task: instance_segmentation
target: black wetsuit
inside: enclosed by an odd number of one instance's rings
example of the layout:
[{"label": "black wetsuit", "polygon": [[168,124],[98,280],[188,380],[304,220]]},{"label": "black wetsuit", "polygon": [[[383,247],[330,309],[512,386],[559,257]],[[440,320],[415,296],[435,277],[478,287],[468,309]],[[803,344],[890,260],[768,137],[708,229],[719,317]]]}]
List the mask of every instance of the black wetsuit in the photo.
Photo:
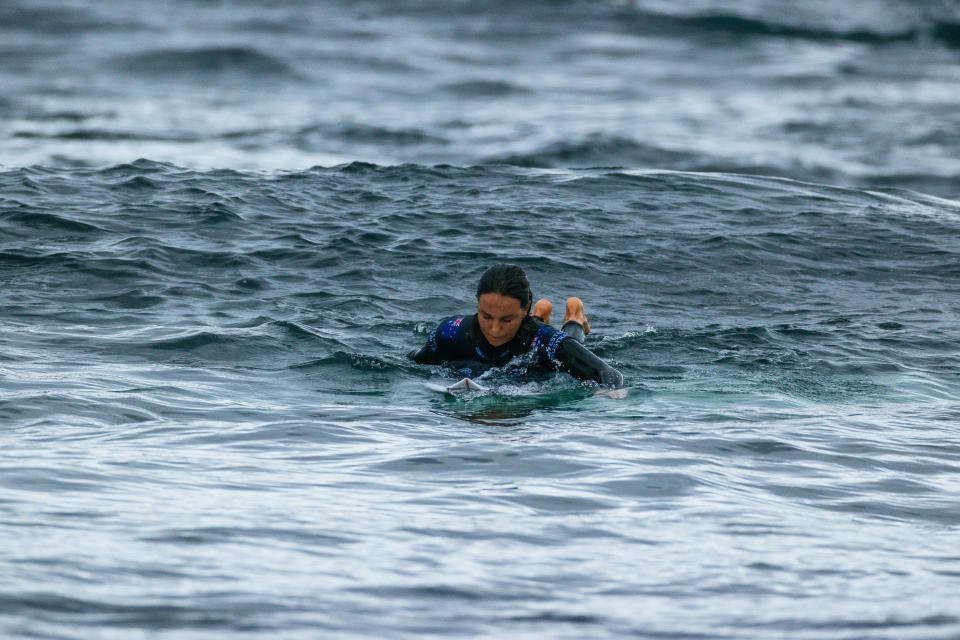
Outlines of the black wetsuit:
[{"label": "black wetsuit", "polygon": [[490,368],[505,365],[519,355],[531,353],[524,364],[527,371],[566,371],[580,379],[592,380],[605,387],[622,388],[624,383],[622,374],[599,358],[583,346],[583,327],[577,322],[567,322],[563,332],[530,316],[525,317],[517,334],[511,341],[497,347],[491,346],[481,332],[476,315],[470,316],[455,316],[444,319],[432,330],[424,347],[410,355],[419,364],[448,364],[465,376],[475,376]]}]

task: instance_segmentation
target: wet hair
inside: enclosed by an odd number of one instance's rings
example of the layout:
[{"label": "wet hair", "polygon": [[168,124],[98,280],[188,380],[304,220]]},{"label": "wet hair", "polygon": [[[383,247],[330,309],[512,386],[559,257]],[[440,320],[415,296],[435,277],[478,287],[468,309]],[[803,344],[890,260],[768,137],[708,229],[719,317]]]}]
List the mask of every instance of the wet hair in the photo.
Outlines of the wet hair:
[{"label": "wet hair", "polygon": [[500,295],[514,298],[520,301],[521,307],[525,307],[532,302],[532,291],[526,275],[520,266],[514,264],[500,263],[490,267],[482,274],[477,287],[477,298],[486,293],[495,293]]}]

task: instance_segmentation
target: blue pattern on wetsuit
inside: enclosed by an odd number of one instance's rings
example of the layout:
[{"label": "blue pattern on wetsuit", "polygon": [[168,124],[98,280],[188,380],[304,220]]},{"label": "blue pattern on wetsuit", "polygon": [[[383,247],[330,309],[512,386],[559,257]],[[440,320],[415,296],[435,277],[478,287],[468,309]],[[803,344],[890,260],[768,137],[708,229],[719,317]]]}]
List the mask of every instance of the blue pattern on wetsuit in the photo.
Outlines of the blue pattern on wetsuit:
[{"label": "blue pattern on wetsuit", "polygon": [[548,325],[543,325],[538,330],[530,345],[530,349],[538,349],[545,355],[548,361],[552,361],[556,360],[556,353],[559,346],[564,340],[571,336],[565,332],[560,330],[556,330],[552,327]]},{"label": "blue pattern on wetsuit", "polygon": [[510,350],[509,349],[505,350],[501,353],[495,356],[489,357],[482,353],[479,346],[475,347],[475,351],[483,360],[488,362],[490,361],[497,360],[509,354]]},{"label": "blue pattern on wetsuit", "polygon": [[548,345],[546,347],[546,353],[548,358],[552,361],[556,359],[556,352],[561,342],[565,339],[571,337],[567,333],[561,330],[556,330],[550,338]]},{"label": "blue pattern on wetsuit", "polygon": [[457,337],[461,325],[464,319],[463,317],[456,317],[444,323],[440,329],[441,338],[445,341],[452,341]]},{"label": "blue pattern on wetsuit", "polygon": [[461,324],[464,318],[462,317],[455,317],[448,320],[443,321],[433,328],[429,334],[427,343],[431,351],[436,354],[439,350],[438,335],[439,331],[439,338],[445,342],[451,342],[456,339]]}]

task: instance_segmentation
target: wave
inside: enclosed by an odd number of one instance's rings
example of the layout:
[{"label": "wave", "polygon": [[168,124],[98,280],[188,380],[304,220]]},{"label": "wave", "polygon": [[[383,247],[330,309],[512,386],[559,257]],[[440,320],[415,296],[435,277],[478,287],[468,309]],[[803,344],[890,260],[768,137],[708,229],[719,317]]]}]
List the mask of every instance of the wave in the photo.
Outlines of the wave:
[{"label": "wave", "polygon": [[123,70],[153,76],[159,75],[180,78],[185,74],[192,74],[206,77],[215,77],[224,73],[241,74],[260,80],[269,80],[273,78],[299,78],[299,74],[280,58],[264,53],[253,47],[233,46],[235,47],[215,47],[178,50],[174,49],[163,49],[114,59],[115,64]]},{"label": "wave", "polygon": [[938,41],[951,48],[960,48],[960,22],[948,22],[944,21],[935,23],[932,30],[932,36]]},{"label": "wave", "polygon": [[325,65],[337,67],[348,67],[366,71],[386,73],[406,74],[421,71],[416,64],[404,60],[402,56],[386,56],[369,53],[359,53],[353,50],[337,53],[328,53],[318,57],[318,61]]},{"label": "wave", "polygon": [[812,25],[793,25],[768,19],[718,13],[683,17],[658,15],[653,16],[654,22],[670,24],[684,28],[714,32],[720,32],[736,36],[768,36],[820,40],[841,40],[869,44],[880,44],[902,42],[916,39],[920,32],[914,28],[904,28],[899,26],[888,31],[861,29],[842,29],[818,28]]},{"label": "wave", "polygon": [[[922,194],[930,194],[936,196],[940,196],[951,209],[956,209],[960,195],[960,189],[957,175],[936,175],[928,173],[896,172],[878,172],[872,175],[861,176],[860,180],[864,186],[887,190],[892,192],[901,191],[908,192],[911,199],[916,199]],[[947,200],[951,201],[948,205]]]},{"label": "wave", "polygon": [[[660,169],[688,173],[737,174],[771,178],[785,178],[824,185],[844,185],[910,189],[954,199],[958,193],[956,176],[946,172],[942,175],[926,173],[892,173],[866,165],[857,177],[852,177],[832,167],[798,162],[788,162],[781,164],[767,164],[752,162],[750,158],[737,158],[715,157],[708,154],[663,148],[626,137],[595,133],[575,140],[555,140],[530,151],[488,156],[481,161],[487,165],[501,164],[527,168],[577,169],[586,168]],[[798,123],[790,123],[789,127],[796,128]]]},{"label": "wave", "polygon": [[497,98],[532,93],[530,90],[507,81],[499,80],[486,80],[482,79],[461,81],[442,85],[439,89],[464,98]]},{"label": "wave", "polygon": [[172,163],[152,160],[144,158],[139,158],[131,162],[127,163],[112,164],[96,170],[95,174],[99,176],[110,177],[131,177],[143,174],[160,174],[169,173],[181,169]]},{"label": "wave", "polygon": [[140,288],[136,288],[116,293],[91,297],[91,299],[104,305],[109,308],[141,310],[156,306],[165,302],[166,298],[162,296],[149,294]]},{"label": "wave", "polygon": [[246,341],[242,336],[228,335],[210,331],[199,331],[199,332],[168,338],[159,339],[148,344],[149,348],[164,351],[173,351],[178,352],[193,351],[213,346],[217,352],[244,346]]},{"label": "wave", "polygon": [[670,167],[688,166],[696,162],[698,158],[694,154],[669,150],[641,143],[631,139],[597,133],[576,141],[556,141],[531,152],[489,157],[484,161],[489,164],[506,164],[534,168],[563,167]]},{"label": "wave", "polygon": [[595,133],[576,140],[556,140],[531,151],[491,156],[482,159],[484,164],[502,164],[528,168],[547,168],[566,169],[589,168],[651,168],[693,173],[720,173],[745,174],[766,177],[782,177],[821,183],[842,182],[843,176],[832,170],[817,167],[799,166],[781,166],[718,158],[699,153],[669,149],[645,143],[626,137]]},{"label": "wave", "polygon": [[26,139],[42,139],[76,141],[127,141],[196,142],[203,140],[207,137],[194,134],[186,133],[168,134],[119,130],[82,128],[57,132],[31,131],[20,130],[14,133],[12,137]]},{"label": "wave", "polygon": [[[35,592],[0,598],[0,611],[23,620],[52,618],[56,620],[67,618],[73,620],[70,625],[74,633],[83,628],[94,630],[105,628],[134,628],[154,631],[159,628],[187,628],[196,627],[229,629],[236,626],[236,620],[255,610],[262,615],[290,614],[299,610],[299,607],[261,599],[244,592],[222,595],[218,598],[210,597],[199,607],[194,599],[157,604],[156,599],[141,602],[134,599],[124,601],[74,597],[51,592]],[[137,568],[137,578],[168,579],[192,575],[186,571],[169,571],[158,574],[158,570]],[[99,565],[82,565],[78,568],[72,566],[65,572],[69,575],[74,571],[81,575],[101,573],[102,569]],[[109,625],[101,621],[108,618]],[[247,626],[255,630],[259,626]]]},{"label": "wave", "polygon": [[442,143],[450,142],[445,138],[413,128],[396,128],[358,123],[343,123],[341,124],[324,124],[312,125],[298,129],[291,137],[291,142],[298,146],[314,143],[314,138],[319,137],[321,142],[328,143],[331,138],[353,143],[377,145],[386,145],[403,146]]},{"label": "wave", "polygon": [[48,35],[70,35],[90,31],[123,28],[135,28],[137,25],[127,23],[123,24],[96,14],[90,10],[82,10],[75,7],[65,6],[50,7],[34,6],[28,7],[13,0],[0,4],[0,23],[4,30],[20,30],[36,32]]},{"label": "wave", "polygon": [[875,45],[895,44],[931,38],[949,44],[957,40],[956,19],[945,6],[941,11],[934,6],[905,5],[901,3],[850,3],[828,14],[813,7],[789,11],[772,10],[775,5],[769,7],[715,3],[703,8],[680,5],[664,10],[660,4],[648,7],[643,0],[638,0],[636,7],[618,10],[623,24],[638,32],[662,35],[718,34],[737,37],[768,37],[823,41],[843,41]]},{"label": "wave", "polygon": [[[34,235],[38,232],[51,233],[68,232],[66,233],[95,234],[104,233],[106,230],[96,225],[58,214],[35,211],[17,211],[13,212],[0,212],[0,220],[11,225],[16,225]],[[4,227],[0,233],[7,234],[11,233],[10,227]],[[4,203],[7,207],[10,203]]]},{"label": "wave", "polygon": [[294,365],[290,368],[310,370],[315,369],[324,369],[333,366],[347,365],[360,371],[369,372],[381,372],[401,369],[399,360],[393,361],[385,358],[363,353],[337,350],[327,357],[314,359]]}]

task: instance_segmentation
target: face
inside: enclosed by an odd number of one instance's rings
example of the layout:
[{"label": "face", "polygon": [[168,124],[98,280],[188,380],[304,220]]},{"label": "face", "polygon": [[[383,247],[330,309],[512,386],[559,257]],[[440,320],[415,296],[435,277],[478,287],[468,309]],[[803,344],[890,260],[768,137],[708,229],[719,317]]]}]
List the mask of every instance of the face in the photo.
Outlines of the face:
[{"label": "face", "polygon": [[494,293],[486,293],[479,296],[477,306],[479,326],[486,340],[493,346],[500,346],[513,339],[520,327],[529,309],[530,303],[523,307],[519,299]]}]

